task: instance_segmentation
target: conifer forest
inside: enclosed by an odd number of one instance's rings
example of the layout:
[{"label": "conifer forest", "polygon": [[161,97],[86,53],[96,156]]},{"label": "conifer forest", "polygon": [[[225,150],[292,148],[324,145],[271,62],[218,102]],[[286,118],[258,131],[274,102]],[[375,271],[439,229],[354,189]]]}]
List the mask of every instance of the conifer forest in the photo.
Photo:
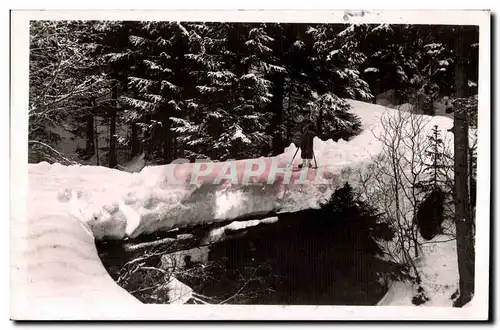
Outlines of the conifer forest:
[{"label": "conifer forest", "polygon": [[[84,161],[96,156],[101,165],[114,168],[144,152],[146,160],[153,164],[166,164],[180,157],[191,159],[206,157],[216,160],[241,159],[280,154],[295,139],[302,119],[309,118],[317,124],[317,134],[320,139],[348,140],[362,130],[359,120],[351,111],[346,98],[375,103],[377,95],[391,90],[402,103],[420,104],[419,109],[427,114],[433,114],[432,102],[441,97],[454,95],[456,41],[459,34],[463,39],[463,60],[459,69],[468,77],[467,96],[474,95],[477,84],[478,50],[477,27],[418,25],[232,23],[226,22],[63,21],[33,21],[30,28],[30,72],[29,127],[30,155],[37,161],[54,158],[61,162]],[[60,127],[86,142],[73,153],[61,159],[54,147],[61,139],[61,132],[53,127]],[[105,125],[105,132],[97,132],[97,123]],[[96,146],[98,133],[106,140]]]}]

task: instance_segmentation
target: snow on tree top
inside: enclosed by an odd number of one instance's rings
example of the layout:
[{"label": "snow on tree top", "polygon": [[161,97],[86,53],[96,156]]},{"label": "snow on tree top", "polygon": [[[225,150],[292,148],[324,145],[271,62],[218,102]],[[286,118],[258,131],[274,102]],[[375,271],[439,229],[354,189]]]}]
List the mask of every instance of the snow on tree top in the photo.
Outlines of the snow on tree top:
[{"label": "snow on tree top", "polygon": [[432,43],[424,45],[424,48],[428,48],[433,49],[441,48],[442,46],[442,44],[440,43]]},{"label": "snow on tree top", "polygon": [[379,69],[375,67],[368,67],[370,68],[366,68],[364,71],[364,73],[375,72],[379,72]]},{"label": "snow on tree top", "polygon": [[332,57],[336,55],[340,52],[340,49],[335,49],[331,51],[327,57],[327,60],[331,60]]},{"label": "snow on tree top", "polygon": [[257,80],[257,78],[255,74],[253,73],[247,73],[249,74],[245,74],[241,76],[241,79],[248,79]]},{"label": "snow on tree top", "polygon": [[131,35],[133,36],[129,36],[129,41],[135,46],[141,46],[147,42],[147,39],[146,39],[142,37]]},{"label": "snow on tree top", "polygon": [[350,33],[354,32],[355,26],[356,25],[352,24],[350,26],[339,33],[338,34],[339,37],[343,37]]},{"label": "snow on tree top", "polygon": [[304,42],[300,40],[297,40],[293,43],[294,47],[295,47],[300,49],[304,47],[305,45],[305,43]]},{"label": "snow on tree top", "polygon": [[245,134],[244,135],[242,128],[238,126],[235,131],[234,135],[232,136],[232,140],[240,140],[245,143],[250,144],[251,142],[251,140],[247,138]]},{"label": "snow on tree top", "polygon": [[309,26],[306,32],[306,34],[316,33],[318,30],[315,28],[311,26]]},{"label": "snow on tree top", "polygon": [[391,32],[392,30],[392,28],[390,24],[384,23],[379,25],[377,25],[374,29],[373,27],[372,32]]},{"label": "snow on tree top", "polygon": [[184,36],[189,37],[190,35],[186,28],[179,22],[176,22],[176,26],[177,25]]}]

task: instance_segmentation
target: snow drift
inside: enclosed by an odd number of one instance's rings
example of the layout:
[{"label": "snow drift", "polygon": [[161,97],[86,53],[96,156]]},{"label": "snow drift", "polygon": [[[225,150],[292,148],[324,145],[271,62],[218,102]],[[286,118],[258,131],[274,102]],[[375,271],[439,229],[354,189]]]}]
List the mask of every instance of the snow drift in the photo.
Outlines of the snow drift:
[{"label": "snow drift", "polygon": [[[423,245],[422,256],[416,262],[416,266],[421,274],[422,286],[429,300],[421,305],[426,307],[435,306],[441,307],[446,306],[452,306],[453,302],[451,298],[453,294],[458,288],[458,271],[456,245],[456,241],[444,235],[438,235],[432,240]],[[411,283],[405,282],[397,282],[390,284],[390,289],[383,298],[379,301],[378,306],[384,306],[388,305],[397,306],[413,306],[412,299],[418,292],[417,286]]]},{"label": "snow drift", "polygon": [[[127,307],[141,305],[138,301],[117,285],[106,272],[98,258],[93,239],[135,237],[143,233],[196,225],[228,221],[271,213],[289,212],[320,207],[345,180],[345,169],[360,167],[370,163],[371,157],[380,153],[381,145],[372,135],[383,130],[378,119],[382,114],[398,112],[381,106],[350,100],[354,112],[362,119],[363,132],[349,141],[314,140],[314,148],[319,169],[293,172],[288,167],[296,150],[293,144],[277,157],[258,159],[265,165],[264,170],[249,178],[249,184],[243,182],[250,160],[214,163],[214,171],[193,179],[194,163],[146,167],[136,174],[95,166],[66,166],[44,163],[29,165],[29,186],[27,219],[14,219],[12,226],[12,279],[14,316],[18,318],[27,317],[26,308],[30,306],[31,317],[51,318],[64,313],[53,305],[74,309],[76,304],[87,311],[101,311],[101,317],[118,306]],[[452,127],[452,120],[442,117],[431,117],[429,123],[429,131],[436,123],[442,131]],[[295,167],[301,161],[297,156],[294,160]],[[214,184],[216,178],[222,179]]]}]

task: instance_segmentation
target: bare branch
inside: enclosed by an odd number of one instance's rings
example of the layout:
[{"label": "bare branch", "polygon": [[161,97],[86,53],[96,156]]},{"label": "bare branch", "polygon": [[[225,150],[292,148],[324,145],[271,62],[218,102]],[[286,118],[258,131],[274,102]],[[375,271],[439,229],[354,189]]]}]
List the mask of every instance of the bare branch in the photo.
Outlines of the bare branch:
[{"label": "bare branch", "polygon": [[[233,299],[242,291],[251,280],[253,280],[253,277],[258,269],[258,267],[256,267],[253,272],[251,276],[240,288],[235,294],[219,303],[220,304],[224,304]],[[241,274],[239,275],[242,277],[243,277]]]},{"label": "bare branch", "polygon": [[45,143],[39,141],[33,140],[29,140],[28,143],[31,144],[37,144],[42,145],[42,146],[47,148],[55,153],[65,161],[71,164],[75,165],[79,165],[79,163],[70,159],[66,158],[63,154],[51,147]]}]

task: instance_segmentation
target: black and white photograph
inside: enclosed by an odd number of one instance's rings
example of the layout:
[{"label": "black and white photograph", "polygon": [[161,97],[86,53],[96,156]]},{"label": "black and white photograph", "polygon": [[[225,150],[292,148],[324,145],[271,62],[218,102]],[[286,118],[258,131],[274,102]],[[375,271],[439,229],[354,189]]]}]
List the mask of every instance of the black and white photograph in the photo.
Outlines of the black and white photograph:
[{"label": "black and white photograph", "polygon": [[477,320],[488,320],[490,209],[490,11],[228,11],[45,11],[11,11],[11,185],[10,254],[11,320],[25,320]]}]

